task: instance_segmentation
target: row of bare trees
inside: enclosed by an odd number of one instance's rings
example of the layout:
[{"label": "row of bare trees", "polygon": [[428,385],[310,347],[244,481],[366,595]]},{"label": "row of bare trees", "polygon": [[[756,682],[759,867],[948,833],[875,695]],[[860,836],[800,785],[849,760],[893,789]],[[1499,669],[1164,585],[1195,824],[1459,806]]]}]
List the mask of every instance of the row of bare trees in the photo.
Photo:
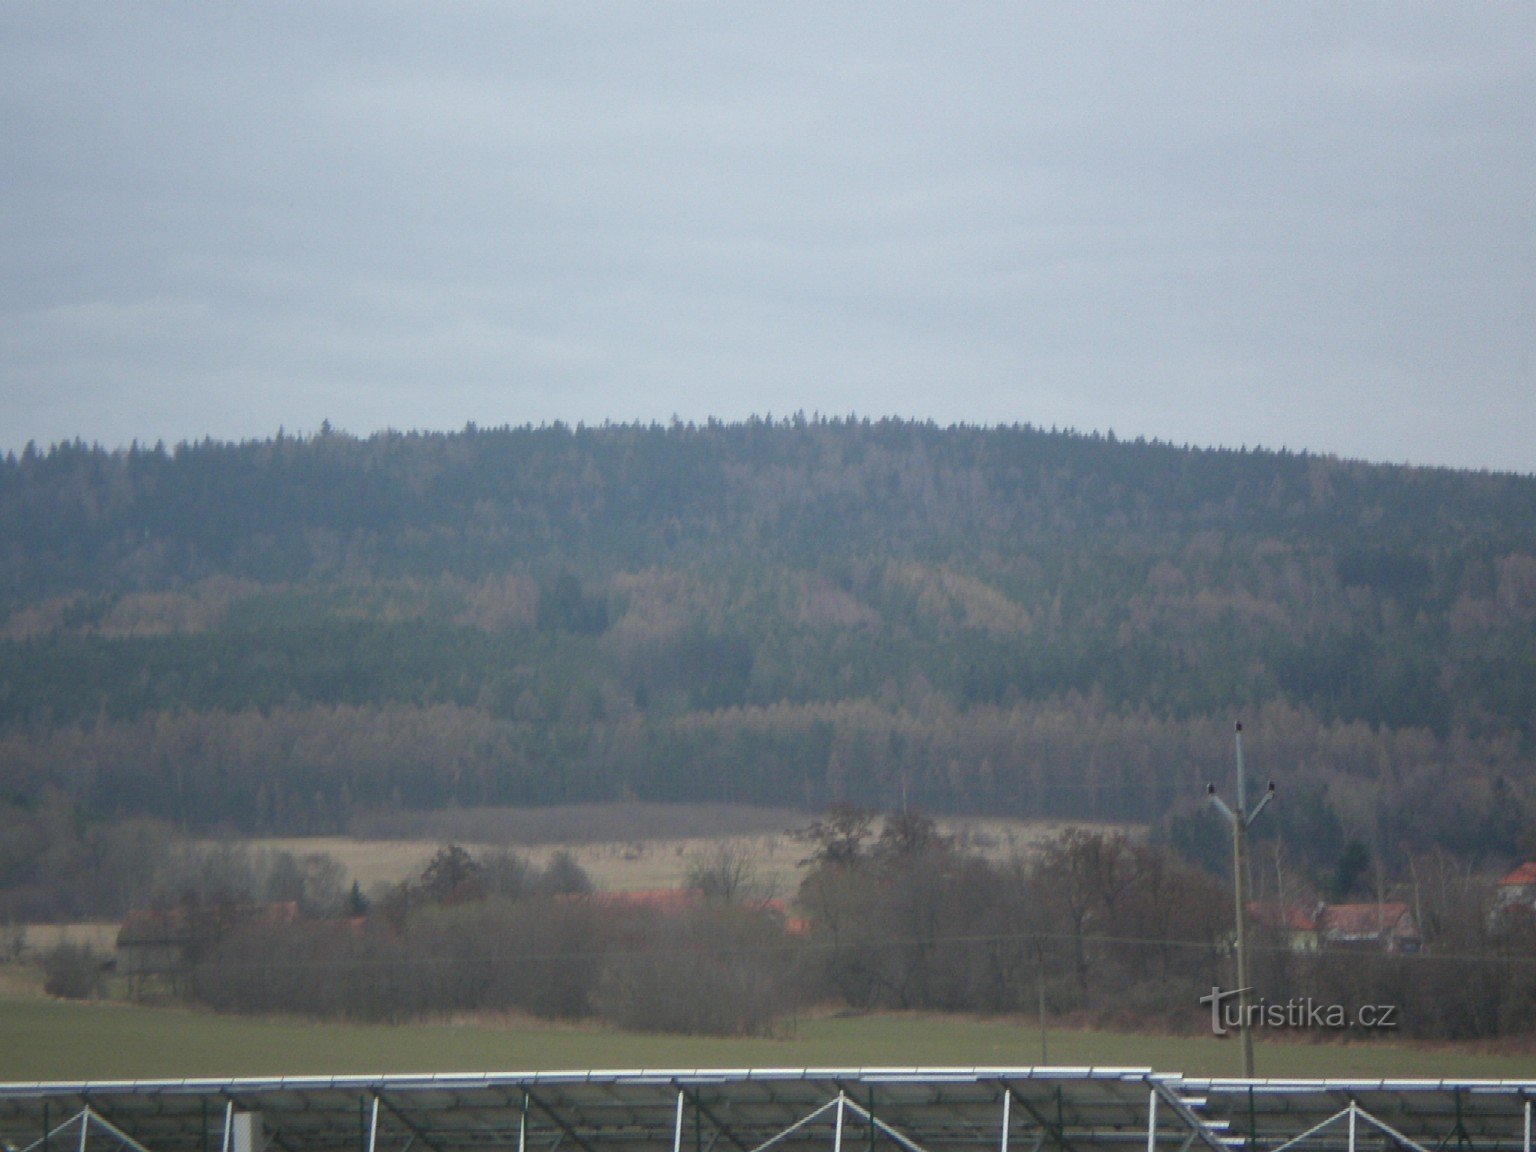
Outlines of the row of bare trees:
[{"label": "row of bare trees", "polygon": [[453,845],[440,851],[420,876],[377,901],[372,915],[344,920],[314,918],[231,930],[202,954],[191,982],[195,997],[219,1009],[397,1020],[437,1013],[516,1010],[547,1017],[598,1017],[630,1029],[761,1034],[801,1005],[834,1002],[856,1007],[1019,1012],[1047,996],[1052,1012],[1090,1012],[1144,1025],[1148,1007],[1167,1019],[1191,1014],[1195,991],[1216,979],[1222,964],[1226,901],[1219,886],[1165,851],[1102,832],[1068,831],[1031,857],[997,863],[960,849],[920,814],[899,814],[884,820],[842,807],[803,831],[811,864],[792,910],[770,896],[749,859],[726,848],[699,855],[690,867],[688,890],[660,903],[595,894],[583,883],[562,883],[558,858],[544,873],[506,855],[477,860]]},{"label": "row of bare trees", "polygon": [[909,813],[888,817],[877,836],[868,814],[841,808],[805,831],[813,846],[812,865],[799,894],[811,926],[813,966],[820,983],[854,1006],[1012,1012],[1034,1009],[1043,998],[1055,1012],[1091,1011],[1104,1018],[1154,1010],[1162,1017],[1186,1013],[1190,989],[1209,984],[1219,970],[1229,901],[1215,881],[1160,849],[1133,842],[1123,835],[1078,829],[1066,831],[1031,854],[996,863],[960,850],[927,817]]},{"label": "row of bare trees", "polygon": [[[941,694],[914,688],[885,700],[807,701],[647,717],[605,696],[600,719],[520,721],[457,705],[282,706],[233,714],[185,711],[0,733],[0,797],[35,795],[25,806],[0,798],[0,891],[37,882],[28,907],[73,874],[132,875],[115,862],[137,849],[130,812],[154,812],[180,826],[334,832],[365,808],[414,811],[451,802],[472,806],[590,801],[625,795],[684,803],[707,801],[822,807],[829,800],[892,808],[904,801],[936,809],[1080,820],[1186,819],[1203,798],[1206,782],[1228,773],[1229,721],[1116,709],[1093,695],[958,708]],[[1294,862],[1329,870],[1352,839],[1396,869],[1408,853],[1440,846],[1471,861],[1505,859],[1527,848],[1536,798],[1519,744],[1333,720],[1277,700],[1254,711],[1245,721],[1254,763],[1284,769],[1287,795],[1304,799],[1277,809],[1265,826],[1283,832]],[[81,851],[43,862],[60,835],[75,836],[76,815],[117,812],[116,826],[98,823]],[[64,915],[86,911],[84,887],[69,884]],[[1202,811],[1194,817],[1221,856],[1220,837]],[[1193,839],[1173,842],[1187,856],[1200,852]]]},{"label": "row of bare trees", "polygon": [[196,964],[191,983],[194,997],[219,1010],[253,1012],[288,1012],[372,1020],[398,1020],[474,1011],[516,1011],[553,1019],[599,1017],[631,1029],[753,1035],[768,1031],[796,1001],[794,943],[778,906],[752,894],[731,860],[700,859],[694,873],[706,882],[666,908],[597,894],[575,860],[557,853],[542,870],[509,853],[478,860],[458,846],[447,846],[432,859],[418,879],[401,885],[379,900],[371,915],[345,919],[302,919],[283,926],[253,925],[223,934]]},{"label": "row of bare trees", "polygon": [[[763,1035],[806,1005],[1047,1015],[1114,1028],[1196,1030],[1209,1024],[1199,999],[1215,986],[1233,987],[1230,889],[1167,849],[1104,830],[1072,828],[1007,859],[986,858],[942,835],[933,820],[910,811],[883,818],[841,806],[802,830],[808,869],[792,903],[776,900],[744,851],[720,846],[692,859],[686,890],[654,896],[597,893],[574,859],[557,854],[542,868],[511,852],[476,857],[457,845],[443,848],[419,875],[363,906],[315,862],[254,860],[206,848],[198,858],[208,876],[241,872],[273,882],[295,873],[297,914],[284,919],[221,911],[219,891],[182,893],[188,921],[201,929],[178,987],[214,1009],[392,1021],[465,1012],[520,1012],[547,1018],[596,1019],[630,1029]],[[1256,917],[1251,970],[1259,997],[1271,1004],[1390,1005],[1397,1036],[1466,1040],[1528,1035],[1536,1022],[1536,912],[1500,898],[1488,879],[1443,855],[1415,859],[1407,882],[1381,894],[1411,905],[1423,942],[1411,955],[1366,946],[1301,950],[1281,919]],[[330,899],[305,898],[304,876]],[[60,979],[74,971],[59,957]]]}]

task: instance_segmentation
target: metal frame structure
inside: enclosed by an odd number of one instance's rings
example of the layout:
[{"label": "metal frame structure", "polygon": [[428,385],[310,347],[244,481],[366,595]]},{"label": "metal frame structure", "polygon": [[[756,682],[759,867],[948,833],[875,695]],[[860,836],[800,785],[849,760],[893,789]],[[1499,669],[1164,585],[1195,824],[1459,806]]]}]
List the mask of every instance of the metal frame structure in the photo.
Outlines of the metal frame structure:
[{"label": "metal frame structure", "polygon": [[1172,1152],[1531,1152],[1536,1081],[1379,1081],[1199,1080],[1140,1068],[874,1068],[864,1069],[680,1070],[0,1084],[0,1146],[7,1152],[736,1152],[1089,1152],[1105,1148]]}]

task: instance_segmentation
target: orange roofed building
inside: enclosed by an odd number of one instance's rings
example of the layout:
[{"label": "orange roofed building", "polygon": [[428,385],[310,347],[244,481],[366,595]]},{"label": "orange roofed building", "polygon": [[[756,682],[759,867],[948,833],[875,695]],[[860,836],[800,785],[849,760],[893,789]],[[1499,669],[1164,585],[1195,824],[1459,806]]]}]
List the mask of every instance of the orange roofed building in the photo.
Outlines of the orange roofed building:
[{"label": "orange roofed building", "polygon": [[1497,906],[1500,910],[1514,906],[1520,906],[1536,911],[1536,861],[1521,864],[1499,880],[1497,887]]},{"label": "orange roofed building", "polygon": [[1286,947],[1293,952],[1306,953],[1317,952],[1320,944],[1319,929],[1316,916],[1295,905],[1282,906],[1272,902],[1250,902],[1246,905],[1249,922],[1260,929],[1266,929],[1284,939]]},{"label": "orange roofed building", "polygon": [[1318,914],[1318,929],[1323,947],[1406,953],[1418,952],[1421,942],[1419,929],[1407,904],[1399,902],[1328,905]]}]

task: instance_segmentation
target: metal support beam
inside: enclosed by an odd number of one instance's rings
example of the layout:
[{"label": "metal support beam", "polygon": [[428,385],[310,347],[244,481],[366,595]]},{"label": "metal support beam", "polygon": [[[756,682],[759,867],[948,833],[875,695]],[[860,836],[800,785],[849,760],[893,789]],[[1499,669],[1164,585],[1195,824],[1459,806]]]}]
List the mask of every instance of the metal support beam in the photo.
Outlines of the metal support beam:
[{"label": "metal support beam", "polygon": [[[708,1121],[714,1130],[717,1136],[723,1136],[740,1152],[748,1152],[748,1146],[710,1109],[702,1103],[699,1093],[695,1091],[692,1098],[697,1115]],[[712,1138],[711,1146],[715,1143]]]},{"label": "metal support beam", "polygon": [[[1190,1136],[1178,1151],[1185,1152],[1197,1137],[1212,1152],[1230,1152],[1230,1146],[1202,1120],[1189,1106],[1178,1093],[1170,1089],[1167,1084],[1156,1078],[1149,1078],[1148,1082],[1161,1097],[1164,1109],[1180,1119],[1190,1130]],[[1251,1135],[1249,1143],[1251,1149]]]},{"label": "metal support beam", "polygon": [[827,1112],[837,1107],[839,1101],[835,1099],[818,1107],[811,1112],[771,1137],[752,1148],[747,1152],[764,1152],[771,1147],[786,1139],[805,1126],[813,1122]]},{"label": "metal support beam", "polygon": [[[1059,1147],[1068,1152],[1078,1152],[1071,1143],[1066,1140],[1062,1123],[1053,1124],[1048,1120],[1025,1098],[1021,1096],[1017,1099],[1019,1104],[1041,1128],[1055,1140]],[[1058,1086],[1057,1102],[1059,1118],[1062,1113],[1062,1103],[1060,1091]]]},{"label": "metal support beam", "polygon": [[410,1132],[413,1141],[418,1140],[433,1152],[443,1152],[440,1148],[433,1142],[425,1130],[411,1119],[381,1093],[374,1092],[374,1101],[376,1106],[382,1106]]},{"label": "metal support beam", "polygon": [[105,1129],[125,1146],[139,1152],[151,1152],[146,1147],[122,1129],[87,1105],[82,1111],[50,1129],[46,1129],[40,1139],[18,1152],[34,1152],[51,1147],[52,1138],[61,1135],[75,1123],[81,1123],[81,1133],[78,1146],[83,1149],[88,1135],[89,1124],[93,1119],[97,1126]]},{"label": "metal support beam", "polygon": [[132,1137],[114,1122],[104,1117],[98,1112],[93,1112],[97,1125],[105,1128],[124,1145],[139,1152],[150,1152],[144,1145]]},{"label": "metal support beam", "polygon": [[1388,1124],[1354,1102],[1353,1106],[1357,1115],[1363,1118],[1369,1123],[1390,1137],[1402,1147],[1417,1152],[1429,1152],[1424,1146]]},{"label": "metal support beam", "polygon": [[[229,1125],[232,1121],[233,1107],[238,1104],[243,1111],[258,1112],[262,1110],[258,1107],[250,1107],[242,1103],[235,1093],[226,1088],[219,1094],[231,1104],[226,1119],[226,1130],[224,1152],[231,1152],[230,1142],[231,1134]],[[274,1128],[270,1133],[269,1142],[275,1145],[284,1152],[299,1152],[287,1142],[280,1130]]]},{"label": "metal support beam", "polygon": [[531,1093],[525,1093],[525,1097],[528,1103],[536,1108],[551,1120],[565,1137],[569,1139],[585,1152],[597,1152],[582,1137],[551,1108],[536,1096]]},{"label": "metal support beam", "polygon": [[[85,1108],[98,1123],[104,1122],[108,1128],[114,1132],[124,1131],[123,1127],[118,1121],[118,1117],[108,1110],[96,1099],[88,1094],[83,1094],[82,1098],[85,1102]],[[206,1104],[202,1110],[206,1113]]]},{"label": "metal support beam", "polygon": [[1271,1152],[1286,1152],[1342,1120],[1347,1120],[1347,1147],[1350,1152],[1356,1152],[1357,1140],[1357,1123],[1360,1118],[1388,1136],[1401,1147],[1412,1152],[1431,1152],[1425,1146],[1380,1119],[1352,1100],[1346,1108],[1299,1134],[1276,1146]]},{"label": "metal support beam", "polygon": [[910,1152],[928,1152],[924,1147],[891,1125],[878,1119],[871,1113],[867,1112],[854,1101],[844,1098],[845,1106],[863,1117],[870,1126],[884,1133]]},{"label": "metal support beam", "polygon": [[114,1133],[125,1132],[154,1152],[254,1152],[275,1132],[301,1152],[613,1152],[621,1143],[632,1152],[817,1152],[930,1152],[1062,1152],[1187,1152],[1536,1152],[1536,1079],[1495,1081],[1248,1081],[1190,1079],[1138,1069],[1037,1070],[1023,1068],[706,1071],[253,1078],[232,1080],[0,1085],[0,1133],[14,1152],[68,1152],[141,1152]]},{"label": "metal support beam", "polygon": [[1345,1112],[1341,1111],[1278,1145],[1270,1152],[1285,1152],[1331,1126],[1344,1116]]}]

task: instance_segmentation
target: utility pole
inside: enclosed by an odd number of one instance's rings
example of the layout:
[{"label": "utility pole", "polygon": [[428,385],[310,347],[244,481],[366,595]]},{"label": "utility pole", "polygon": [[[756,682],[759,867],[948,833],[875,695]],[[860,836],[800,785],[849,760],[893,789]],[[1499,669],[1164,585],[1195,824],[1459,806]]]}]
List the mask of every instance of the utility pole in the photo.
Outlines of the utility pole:
[{"label": "utility pole", "polygon": [[1049,1066],[1049,1057],[1047,1037],[1046,1010],[1043,957],[1037,984],[1039,1007],[1039,1018],[1041,1053],[1041,1066]]},{"label": "utility pole", "polygon": [[1254,1054],[1252,1032],[1249,1017],[1249,993],[1246,932],[1246,882],[1247,864],[1246,831],[1275,795],[1275,781],[1269,780],[1265,795],[1250,812],[1247,807],[1242,747],[1242,723],[1235,724],[1236,763],[1236,808],[1231,808],[1217,795],[1214,783],[1208,785],[1208,794],[1212,803],[1233,828],[1233,846],[1239,1030],[1241,1038],[1244,1078],[1254,1078]]}]

